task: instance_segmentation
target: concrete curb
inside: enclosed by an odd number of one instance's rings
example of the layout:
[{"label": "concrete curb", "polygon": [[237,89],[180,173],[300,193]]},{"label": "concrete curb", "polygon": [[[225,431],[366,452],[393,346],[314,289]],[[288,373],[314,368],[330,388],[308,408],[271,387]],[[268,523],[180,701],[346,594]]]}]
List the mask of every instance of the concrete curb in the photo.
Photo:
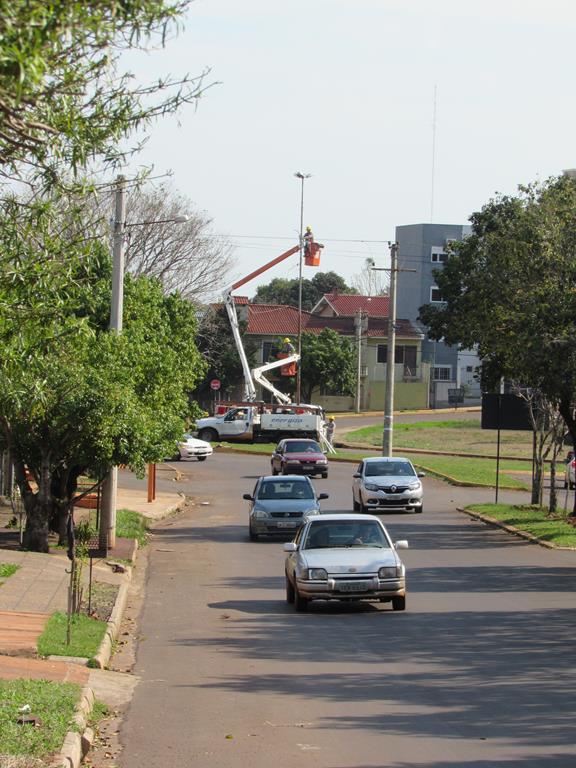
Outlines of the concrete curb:
[{"label": "concrete curb", "polygon": [[[94,705],[95,697],[92,688],[86,686],[82,689],[73,720],[78,730],[67,732],[60,753],[52,763],[50,768],[78,768],[93,744],[95,736],[94,731],[87,724]],[[88,667],[105,669],[111,656],[114,643],[118,635],[127,600],[129,587],[132,576],[132,570],[129,566],[126,572],[125,577],[119,589],[112,612],[108,621],[106,631],[97,653],[88,662]],[[132,559],[135,561],[137,549],[137,541]]]},{"label": "concrete curb", "polygon": [[557,546],[549,542],[543,540],[528,532],[520,530],[515,527],[484,514],[471,510],[465,508],[457,507],[457,511],[461,512],[488,525],[500,528],[510,533],[540,546],[550,549],[561,551],[576,551],[574,547],[569,547]]}]

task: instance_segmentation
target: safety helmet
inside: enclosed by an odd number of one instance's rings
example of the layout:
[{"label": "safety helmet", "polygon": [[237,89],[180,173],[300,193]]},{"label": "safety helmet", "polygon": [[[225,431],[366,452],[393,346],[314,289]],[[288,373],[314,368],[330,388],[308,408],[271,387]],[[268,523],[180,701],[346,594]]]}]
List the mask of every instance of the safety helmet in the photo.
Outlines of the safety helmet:
[{"label": "safety helmet", "polygon": [[335,417],[334,416],[330,416],[329,419],[329,421],[335,421]]},{"label": "safety helmet", "polygon": [[283,339],[283,343],[290,343],[290,338],[287,337]]}]

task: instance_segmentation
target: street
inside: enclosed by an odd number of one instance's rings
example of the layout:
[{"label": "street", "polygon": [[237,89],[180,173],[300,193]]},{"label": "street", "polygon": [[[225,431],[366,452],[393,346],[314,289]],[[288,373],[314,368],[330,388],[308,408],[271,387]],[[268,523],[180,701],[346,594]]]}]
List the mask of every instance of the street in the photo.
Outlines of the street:
[{"label": "street", "polygon": [[[241,498],[268,469],[268,457],[217,453],[208,462],[180,462],[181,480],[170,485],[196,500],[182,515],[160,523],[154,530],[135,670],[141,679],[122,726],[119,765],[125,768],[188,765],[198,768],[238,766],[263,767],[375,768],[381,766],[430,768],[500,766],[511,768],[572,768],[576,764],[575,667],[572,648],[576,625],[576,552],[551,551],[474,521],[455,508],[470,501],[493,501],[492,491],[456,488],[426,477],[424,515],[389,514],[382,517],[394,539],[407,538],[411,548],[402,554],[408,570],[407,612],[395,614],[388,605],[314,604],[307,614],[298,614],[285,603],[282,544],[278,541],[247,541],[247,503]],[[351,464],[332,464],[329,479],[313,481],[319,490],[331,493],[325,511],[351,511]],[[528,501],[527,494],[506,492],[500,500]]]}]

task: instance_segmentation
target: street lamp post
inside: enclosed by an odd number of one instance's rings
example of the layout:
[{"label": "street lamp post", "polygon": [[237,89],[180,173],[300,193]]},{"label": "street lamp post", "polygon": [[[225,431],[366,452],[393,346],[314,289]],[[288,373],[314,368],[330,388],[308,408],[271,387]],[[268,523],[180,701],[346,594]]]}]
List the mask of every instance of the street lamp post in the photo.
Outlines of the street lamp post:
[{"label": "street lamp post", "polygon": [[296,377],[296,403],[301,403],[301,365],[302,343],[302,277],[304,248],[303,227],[304,195],[304,181],[312,176],[309,174],[305,174],[301,172],[297,172],[293,175],[301,180],[300,218],[300,224],[299,243],[300,247],[299,256],[299,278],[298,301],[298,325],[297,352],[299,356]]},{"label": "street lamp post", "polygon": [[[118,176],[116,183],[115,200],[115,213],[112,230],[113,254],[112,291],[109,327],[110,332],[121,333],[123,326],[123,297],[125,262],[125,233],[127,227],[166,223],[183,223],[188,221],[188,216],[182,215],[169,219],[126,224],[126,180],[124,176]],[[102,513],[100,518],[99,537],[99,545],[101,549],[113,549],[116,544],[116,511],[118,475],[116,466],[109,469],[103,485],[102,504]]]}]

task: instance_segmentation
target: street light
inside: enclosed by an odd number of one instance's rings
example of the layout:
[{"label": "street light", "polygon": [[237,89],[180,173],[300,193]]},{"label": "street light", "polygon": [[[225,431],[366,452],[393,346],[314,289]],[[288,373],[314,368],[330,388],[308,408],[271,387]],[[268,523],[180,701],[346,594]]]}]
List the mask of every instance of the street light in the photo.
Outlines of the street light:
[{"label": "street light", "polygon": [[299,279],[298,302],[298,331],[297,352],[299,356],[296,380],[296,401],[299,405],[301,401],[301,359],[302,347],[301,343],[302,337],[302,281],[303,259],[304,248],[303,229],[304,191],[304,181],[312,176],[312,174],[305,174],[301,172],[297,172],[293,175],[301,181],[300,223],[299,243],[300,247],[299,256]]},{"label": "street light", "polygon": [[[160,223],[185,223],[189,218],[185,213],[169,219],[131,223],[126,224],[126,180],[124,176],[118,176],[116,183],[115,202],[115,216],[112,224],[113,250],[112,292],[109,328],[110,332],[121,333],[123,326],[123,296],[125,261],[125,232],[127,228],[137,226]],[[100,519],[99,544],[101,549],[114,548],[116,544],[117,467],[111,467],[105,479],[102,497],[102,514]]]}]

